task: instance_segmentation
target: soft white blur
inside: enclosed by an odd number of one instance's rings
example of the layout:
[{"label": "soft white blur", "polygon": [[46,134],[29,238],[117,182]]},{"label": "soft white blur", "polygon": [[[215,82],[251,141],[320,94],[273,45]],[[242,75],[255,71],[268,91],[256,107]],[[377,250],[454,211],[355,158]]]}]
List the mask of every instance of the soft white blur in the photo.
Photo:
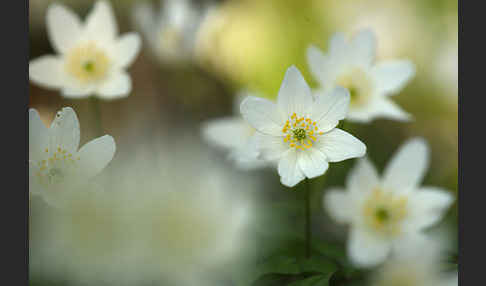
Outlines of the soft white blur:
[{"label": "soft white blur", "polygon": [[34,208],[34,212],[39,212],[31,238],[31,272],[54,275],[82,285],[95,285],[102,282],[111,285],[131,285],[155,281],[172,285],[213,285],[217,281],[227,278],[223,265],[228,271],[238,265],[239,256],[244,253],[251,236],[246,230],[257,214],[251,203],[250,193],[258,189],[257,183],[244,174],[233,171],[221,162],[211,157],[206,148],[189,136],[170,146],[164,141],[156,139],[157,153],[152,144],[148,144],[142,140],[131,147],[133,151],[117,157],[102,177],[97,178],[96,182],[103,187],[104,191],[87,190],[74,196],[64,211]]},{"label": "soft white blur", "polygon": [[457,285],[457,271],[446,271],[443,265],[447,258],[444,254],[444,251],[447,247],[448,239],[442,234],[436,233],[435,235],[427,237],[423,237],[408,241],[407,243],[402,244],[398,252],[393,255],[387,262],[375,271],[371,281],[371,286],[432,286],[442,286]]},{"label": "soft white blur", "polygon": [[188,63],[193,59],[197,32],[208,11],[209,7],[199,7],[189,0],[161,0],[158,7],[152,5],[148,2],[135,2],[132,15],[135,26],[141,31],[145,38],[145,42],[152,53],[161,63],[174,65]]}]

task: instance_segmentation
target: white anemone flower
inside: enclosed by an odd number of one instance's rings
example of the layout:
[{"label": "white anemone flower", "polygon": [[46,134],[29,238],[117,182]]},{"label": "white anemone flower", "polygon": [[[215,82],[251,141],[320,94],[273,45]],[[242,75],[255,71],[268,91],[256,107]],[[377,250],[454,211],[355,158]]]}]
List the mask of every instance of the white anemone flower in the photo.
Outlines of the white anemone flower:
[{"label": "white anemone flower", "polygon": [[33,60],[29,64],[29,76],[32,81],[47,88],[60,89],[63,96],[70,98],[83,98],[93,95],[103,99],[114,99],[128,96],[132,88],[131,78],[125,70],[131,65],[139,51],[141,41],[139,35],[135,33],[128,33],[118,38],[118,29],[112,8],[108,1],[98,1],[87,17],[86,22],[82,23],[78,16],[67,8],[59,4],[51,4],[47,10],[47,28],[49,39],[57,55],[45,55]]},{"label": "white anemone flower", "polygon": [[314,99],[310,89],[300,72],[295,66],[291,66],[286,73],[279,91],[276,104],[266,99],[248,96],[241,104],[241,112],[243,116],[257,131],[254,136],[261,158],[270,161],[278,161],[278,171],[283,185],[290,187],[294,186],[305,178],[313,178],[324,174],[329,166],[328,162],[337,162],[351,158],[360,157],[366,153],[366,146],[359,140],[343,130],[336,128],[338,122],[346,116],[350,99],[348,91],[344,88],[338,87],[331,92]]},{"label": "white anemone flower", "polygon": [[398,247],[405,241],[414,239],[422,234],[423,230],[433,225],[439,221],[453,201],[453,197],[450,192],[437,187],[420,187],[420,183],[425,174],[428,163],[428,150],[426,142],[422,139],[416,138],[408,141],[402,146],[385,169],[383,177],[380,179],[373,165],[366,159],[360,160],[351,172],[346,181],[346,190],[338,189],[331,189],[324,195],[324,205],[331,217],[338,222],[348,224],[351,228],[348,243],[348,254],[351,260],[358,266],[373,266],[382,262]]},{"label": "white anemone flower", "polygon": [[234,162],[237,167],[245,170],[261,168],[267,166],[268,163],[258,158],[259,153],[252,136],[256,130],[244,120],[240,113],[240,107],[241,103],[246,96],[260,96],[244,90],[238,93],[234,100],[234,112],[236,115],[209,120],[203,123],[201,128],[203,138],[212,145],[229,151],[228,155],[228,159]]},{"label": "white anemone flower", "polygon": [[343,33],[335,33],[329,41],[329,52],[326,56],[316,47],[312,45],[307,49],[307,60],[311,72],[320,84],[320,88],[315,92],[315,96],[323,96],[332,91],[337,86],[345,87],[350,91],[351,99],[347,119],[358,122],[368,122],[379,117],[402,121],[410,120],[411,116],[390,100],[389,96],[397,94],[411,79],[415,73],[415,67],[413,63],[407,60],[386,60],[375,63],[376,43],[375,33],[371,30],[367,29],[360,31],[349,41]]},{"label": "white anemone flower", "polygon": [[160,0],[160,10],[155,14],[154,7],[148,3],[143,3],[139,4],[135,7],[133,17],[136,24],[144,35],[151,49],[155,55],[161,62],[170,63],[179,63],[191,60],[193,57],[195,45],[196,37],[201,21],[205,18],[206,12],[210,9],[203,8],[202,10],[197,7],[189,0]]},{"label": "white anemone flower", "polygon": [[370,285],[375,286],[389,286],[391,285],[402,286],[458,286],[458,276],[457,271],[450,273],[441,270],[441,263],[444,263],[440,254],[441,247],[439,242],[434,241],[429,238],[423,238],[413,242],[403,243],[395,255],[373,273]]},{"label": "white anemone flower", "polygon": [[49,129],[44,125],[35,109],[29,109],[29,193],[41,195],[49,204],[58,206],[66,196],[70,192],[84,186],[92,178],[101,172],[113,158],[116,148],[114,140],[111,136],[105,135],[89,142],[78,150],[80,138],[80,129],[78,119],[73,109],[66,107],[57,113]]}]

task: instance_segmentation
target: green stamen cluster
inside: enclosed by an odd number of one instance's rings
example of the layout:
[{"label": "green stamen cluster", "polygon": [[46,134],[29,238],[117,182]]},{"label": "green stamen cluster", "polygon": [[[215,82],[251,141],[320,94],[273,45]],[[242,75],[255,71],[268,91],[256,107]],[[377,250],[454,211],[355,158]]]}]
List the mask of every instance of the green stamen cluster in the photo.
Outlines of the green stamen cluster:
[{"label": "green stamen cluster", "polygon": [[298,140],[301,140],[306,138],[306,131],[304,129],[300,128],[298,129],[296,129],[292,131],[294,135],[294,138]]}]

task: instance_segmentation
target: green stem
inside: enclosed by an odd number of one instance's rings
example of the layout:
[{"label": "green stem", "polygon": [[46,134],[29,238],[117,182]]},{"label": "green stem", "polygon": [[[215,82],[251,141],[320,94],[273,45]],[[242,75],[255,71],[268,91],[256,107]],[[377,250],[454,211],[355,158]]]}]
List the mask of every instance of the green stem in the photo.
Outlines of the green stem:
[{"label": "green stem", "polygon": [[310,207],[311,209],[310,201],[311,203],[310,196],[310,181],[307,177],[305,180],[305,233],[306,247],[305,252],[305,256],[306,258],[310,258],[311,240],[311,216]]},{"label": "green stem", "polygon": [[341,120],[340,122],[340,126],[339,128],[345,131],[349,131],[349,125],[347,121],[348,120]]},{"label": "green stem", "polygon": [[93,96],[90,99],[97,127],[97,134],[98,136],[102,136],[103,135],[103,131],[101,113],[101,109],[99,99]]}]

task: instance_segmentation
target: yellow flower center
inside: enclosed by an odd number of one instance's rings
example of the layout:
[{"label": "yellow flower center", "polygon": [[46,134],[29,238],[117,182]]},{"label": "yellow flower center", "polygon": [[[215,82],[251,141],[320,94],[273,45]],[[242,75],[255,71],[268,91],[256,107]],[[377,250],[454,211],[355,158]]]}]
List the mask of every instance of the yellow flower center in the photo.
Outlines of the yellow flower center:
[{"label": "yellow flower center", "polygon": [[349,72],[339,77],[336,81],[337,85],[341,86],[348,89],[351,97],[350,105],[354,107],[358,107],[364,105],[368,102],[371,97],[373,90],[372,82],[367,74],[363,70],[356,68]]},{"label": "yellow flower center", "polygon": [[67,55],[66,66],[66,71],[83,84],[96,82],[105,78],[107,74],[111,64],[109,59],[104,51],[91,42],[87,44],[81,45],[75,48]]},{"label": "yellow flower center", "polygon": [[39,171],[36,174],[38,178],[40,183],[45,186],[55,184],[62,183],[66,177],[70,174],[70,170],[76,166],[76,161],[80,161],[80,158],[75,156],[71,153],[64,149],[59,147],[51,153],[47,147],[44,151],[49,154],[49,158],[37,162],[37,166],[39,167]]},{"label": "yellow flower center", "polygon": [[407,198],[402,196],[398,196],[380,189],[375,189],[368,200],[365,202],[364,209],[364,216],[366,224],[372,229],[377,232],[387,236],[394,236],[400,234],[402,221],[407,216]]},{"label": "yellow flower center", "polygon": [[286,122],[282,130],[285,136],[283,140],[286,144],[287,142],[291,148],[301,149],[302,150],[307,149],[312,147],[317,140],[316,136],[324,134],[322,132],[318,132],[318,128],[316,123],[309,118],[301,117],[299,118],[295,112]]}]

